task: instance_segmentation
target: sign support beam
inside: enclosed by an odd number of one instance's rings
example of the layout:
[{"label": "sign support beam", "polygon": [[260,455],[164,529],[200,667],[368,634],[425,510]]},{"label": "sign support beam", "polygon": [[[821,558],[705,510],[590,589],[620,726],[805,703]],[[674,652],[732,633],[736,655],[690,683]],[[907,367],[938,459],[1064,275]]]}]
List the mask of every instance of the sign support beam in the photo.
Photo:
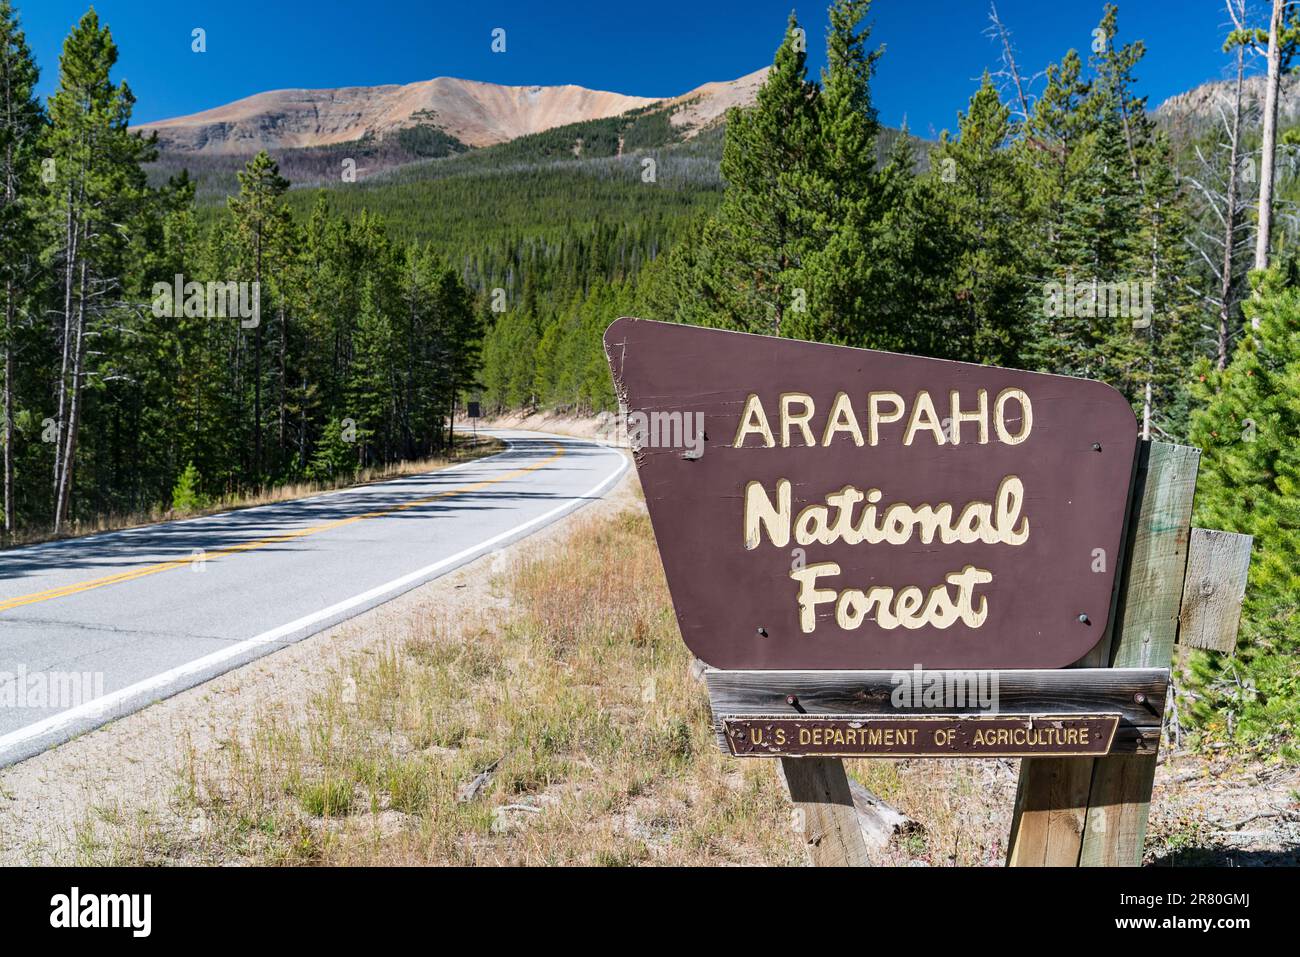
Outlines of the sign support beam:
[{"label": "sign support beam", "polygon": [[[1190,536],[1191,514],[1200,454],[1200,449],[1153,443],[1147,450],[1146,481],[1139,488],[1141,495],[1135,519],[1120,605],[1118,629],[1111,650],[1111,667],[1168,667],[1177,635]],[[1157,756],[1156,754],[1105,758],[1095,761],[1079,863],[1084,866],[1138,866],[1141,862]]]},{"label": "sign support beam", "polygon": [[[1009,866],[1140,865],[1157,754],[1134,755],[1111,755],[1100,759],[1035,758],[1023,759],[1009,844]],[[1177,631],[1190,532],[1191,511],[1200,452],[1196,449],[1158,443],[1141,444],[1114,637],[1105,651],[1111,667],[1169,667]]]},{"label": "sign support beam", "polygon": [[809,861],[813,866],[870,866],[843,761],[839,759],[821,758],[781,758],[781,775],[794,811],[795,823],[803,837]]}]

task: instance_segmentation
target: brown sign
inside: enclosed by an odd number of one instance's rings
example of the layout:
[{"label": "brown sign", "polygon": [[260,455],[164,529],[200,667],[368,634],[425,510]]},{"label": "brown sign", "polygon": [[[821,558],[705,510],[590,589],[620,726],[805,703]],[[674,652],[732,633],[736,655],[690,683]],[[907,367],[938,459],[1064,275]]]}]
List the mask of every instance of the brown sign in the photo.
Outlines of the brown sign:
[{"label": "brown sign", "polygon": [[1137,424],[1125,398],[1107,385],[1085,380],[627,318],[606,330],[605,345],[620,402],[625,406],[639,472],[683,638],[699,659],[724,669],[1056,668],[1081,659],[1102,638],[1108,622],[1136,448]]},{"label": "brown sign", "polygon": [[1108,754],[1119,722],[1119,714],[1064,716],[1029,715],[890,717],[885,716],[813,717],[761,716],[722,718],[724,736],[732,755],[743,757],[804,756],[853,758],[870,757],[1022,757],[1039,755],[1076,756]]}]

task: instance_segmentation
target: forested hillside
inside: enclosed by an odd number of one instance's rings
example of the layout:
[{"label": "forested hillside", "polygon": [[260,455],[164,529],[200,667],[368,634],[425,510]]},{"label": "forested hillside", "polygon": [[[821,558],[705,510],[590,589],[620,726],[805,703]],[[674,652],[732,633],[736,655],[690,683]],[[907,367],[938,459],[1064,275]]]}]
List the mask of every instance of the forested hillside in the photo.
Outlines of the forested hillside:
[{"label": "forested hillside", "polygon": [[1033,102],[1005,103],[989,76],[929,157],[929,170],[917,173],[912,150],[901,140],[884,166],[874,163],[879,127],[870,99],[870,79],[878,58],[860,24],[865,3],[833,5],[828,36],[829,68],[819,83],[808,77],[794,19],[755,109],[730,119],[721,169],[729,187],[718,210],[690,242],[675,248],[643,290],[651,315],[811,339],[1087,376],[1110,382],[1127,394],[1153,433],[1178,439],[1186,430],[1185,372],[1204,342],[1187,276],[1187,217],[1172,170],[1172,153],[1135,89],[1142,44],[1121,44],[1113,7],[1100,22],[1101,49],[1086,60],[1072,50],[1047,71],[1045,86]]},{"label": "forested hillside", "polygon": [[58,533],[81,519],[139,511],[169,500],[181,475],[198,495],[257,489],[299,477],[330,479],[361,467],[425,455],[447,446],[449,420],[458,392],[475,379],[481,330],[473,299],[459,272],[426,245],[397,242],[375,216],[343,217],[320,200],[296,218],[284,198],[289,185],[264,153],[238,174],[238,191],[199,223],[192,181],[183,172],[156,189],[148,185],[144,168],[155,156],[153,143],[128,131],[133,98],[127,85],[111,80],[118,53],[110,31],[91,10],[64,42],[57,92],[44,110],[32,94],[37,75],[11,5],[0,2],[0,118],[3,208],[5,534],[45,526]]}]

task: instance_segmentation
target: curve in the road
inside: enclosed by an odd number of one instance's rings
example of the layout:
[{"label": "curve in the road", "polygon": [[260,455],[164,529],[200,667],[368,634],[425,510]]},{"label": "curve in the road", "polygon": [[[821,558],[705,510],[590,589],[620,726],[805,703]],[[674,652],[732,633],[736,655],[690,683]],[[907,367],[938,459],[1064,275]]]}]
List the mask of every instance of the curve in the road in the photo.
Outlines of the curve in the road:
[{"label": "curve in the road", "polygon": [[256,549],[327,531],[356,522],[386,516],[438,500],[467,493],[517,477],[542,468],[564,456],[563,446],[555,445],[553,455],[539,462],[508,473],[458,488],[437,493],[387,508],[363,513],[279,535],[256,539],[169,561],[156,563],[116,574],[41,591],[0,601],[0,612],[30,604],[41,602],[133,580],[161,572],[193,566],[196,561],[206,561]]},{"label": "curve in the road", "polygon": [[[627,470],[624,454],[593,443],[539,433],[502,433],[507,451],[450,468],[353,490],[361,501],[366,494],[379,498],[383,505],[339,518],[257,536],[204,551],[204,558],[275,552],[266,547],[311,538],[318,563],[337,572],[340,554],[367,547],[390,555],[429,545],[428,534],[377,520],[408,516],[434,521],[450,519],[456,526],[430,526],[439,542],[461,541],[469,524],[497,530],[433,561],[381,582],[243,638],[233,626],[226,635],[164,636],[175,641],[192,637],[195,649],[216,643],[215,650],[163,666],[141,677],[132,676],[96,698],[15,726],[12,718],[0,725],[0,768],[225,672],[282,646],[322,631],[537,530],[606,492]],[[194,556],[137,562],[115,556],[133,549],[148,554],[159,548],[147,529],[96,537],[95,560],[131,565],[111,574],[6,596],[0,581],[0,674],[8,670],[12,658],[40,644],[41,629],[49,629],[52,644],[60,650],[49,657],[75,671],[84,653],[79,637],[65,637],[58,629],[104,629],[119,634],[112,621],[100,623],[99,617],[127,616],[126,628],[138,627],[130,601],[92,602],[93,608],[70,609],[58,616],[22,623],[38,632],[35,641],[20,638],[10,647],[4,639],[5,611],[20,608],[59,610],[67,601],[84,604],[100,590],[114,595],[119,585],[127,586],[123,595],[134,594],[129,584],[162,572],[193,565]],[[550,454],[531,463],[460,486],[400,500],[384,501],[390,490],[427,478],[436,479],[458,470],[506,460],[522,445],[536,445],[541,440],[550,445]],[[92,540],[69,540],[0,554],[0,573],[9,570],[9,587],[21,579],[75,574],[75,569],[93,563],[83,556],[79,564],[60,557],[59,548],[82,548]],[[251,525],[275,523],[269,518],[250,518],[259,513],[290,524],[312,510],[296,502],[279,504],[151,528],[159,533],[185,527],[186,534],[203,535],[205,525],[237,517]],[[312,576],[311,562],[297,565],[304,552],[249,560],[274,562],[273,569],[302,568],[301,575]],[[529,483],[495,502],[478,503],[474,493],[511,483]],[[558,504],[535,514],[537,503],[559,498]],[[260,569],[239,572],[246,580],[259,581]],[[583,453],[571,465],[566,461],[565,448]],[[521,520],[500,529],[512,510]],[[323,510],[322,496],[309,500],[314,509]],[[132,533],[144,534],[144,542],[135,546]],[[169,611],[181,600],[169,597],[165,601]],[[362,523],[376,530],[361,536]],[[587,488],[576,484],[593,478],[597,480]],[[136,671],[142,666],[136,648]],[[147,647],[152,635],[138,642]],[[175,582],[188,586],[190,577]],[[528,488],[545,483],[541,491]],[[332,530],[345,536],[323,534]]]}]

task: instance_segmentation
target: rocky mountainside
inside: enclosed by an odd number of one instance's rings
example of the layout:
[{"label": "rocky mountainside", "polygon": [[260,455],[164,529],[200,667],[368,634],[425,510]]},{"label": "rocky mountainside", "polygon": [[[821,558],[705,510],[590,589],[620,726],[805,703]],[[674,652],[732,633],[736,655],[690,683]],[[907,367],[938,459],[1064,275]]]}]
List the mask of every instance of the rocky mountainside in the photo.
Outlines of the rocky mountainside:
[{"label": "rocky mountainside", "polygon": [[[1170,127],[1197,131],[1210,124],[1224,122],[1223,117],[1230,123],[1235,79],[1208,82],[1165,100],[1155,111],[1155,116]],[[1285,127],[1300,121],[1300,76],[1293,74],[1283,75],[1279,105],[1279,122]],[[1266,79],[1261,73],[1245,78],[1243,85],[1243,99],[1246,110],[1257,117],[1264,104]]]},{"label": "rocky mountainside", "polygon": [[386,134],[415,127],[433,127],[471,147],[488,146],[569,124],[611,117],[658,104],[673,108],[671,122],[687,137],[715,121],[728,107],[751,102],[766,73],[766,68],[734,81],[709,83],[674,98],[656,99],[588,89],[574,85],[517,87],[443,77],[411,84],[319,90],[285,90],[266,92],[195,114],[141,125],[138,130],[157,132],[164,151],[210,155],[249,155],[259,150],[322,147],[369,138],[382,140]]}]

